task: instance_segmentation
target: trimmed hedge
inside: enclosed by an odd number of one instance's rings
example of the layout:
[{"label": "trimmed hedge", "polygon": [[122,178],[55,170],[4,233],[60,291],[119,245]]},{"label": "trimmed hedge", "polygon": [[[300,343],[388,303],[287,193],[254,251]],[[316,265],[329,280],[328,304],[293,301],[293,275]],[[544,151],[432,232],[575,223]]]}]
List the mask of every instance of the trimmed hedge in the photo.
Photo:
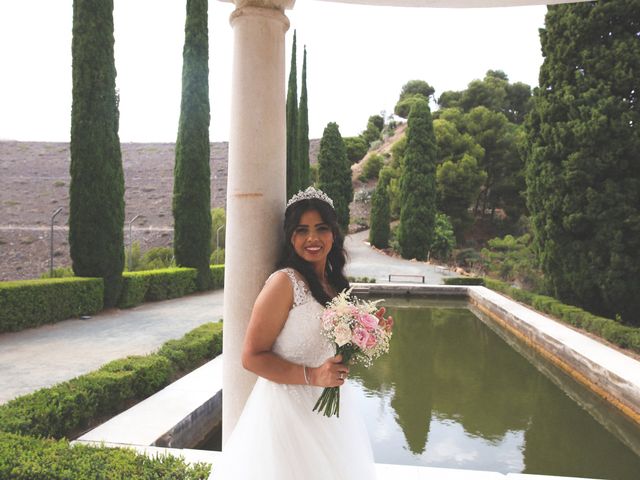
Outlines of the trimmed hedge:
[{"label": "trimmed hedge", "polygon": [[223,263],[222,265],[211,265],[210,267],[213,280],[213,289],[219,289],[224,287],[225,267]]},{"label": "trimmed hedge", "polygon": [[537,294],[513,287],[505,282],[485,277],[485,285],[489,288],[505,294],[516,300],[529,305],[542,312],[553,316],[571,325],[584,330],[602,338],[620,347],[640,353],[640,329],[623,325],[616,321],[592,314],[578,307],[564,304],[554,298]]},{"label": "trimmed hedge", "polygon": [[[84,315],[93,315],[103,309],[104,286],[102,278],[65,277],[61,278],[0,282],[0,333],[17,331]],[[154,301],[180,297],[196,291],[196,270],[191,268],[169,268],[147,271],[123,273],[123,286],[117,307],[128,308],[136,306],[146,301]],[[224,288],[224,265],[210,265],[214,289]]]},{"label": "trimmed hedge", "polygon": [[[156,301],[183,296],[197,291],[196,284],[197,270],[193,268],[167,268],[163,269],[123,273],[124,282],[122,292],[118,304],[119,308],[128,308],[136,306],[146,301]],[[213,278],[213,289],[223,288],[224,282],[224,265],[213,265],[209,267]]]},{"label": "trimmed hedge", "polygon": [[83,315],[91,315],[103,309],[103,280],[98,278],[86,278],[72,277],[70,278],[61,278],[0,282],[0,332],[18,331],[24,329]]},{"label": "trimmed hedge", "polygon": [[155,301],[169,299],[183,296],[196,291],[196,279],[197,273],[196,269],[175,267],[162,269],[134,272],[123,272],[123,287],[120,298],[118,302],[118,307],[123,308],[127,308],[135,306],[147,301]]},{"label": "trimmed hedge", "polygon": [[481,277],[449,277],[443,279],[443,283],[446,285],[485,285],[484,279]]},{"label": "trimmed hedge", "polygon": [[163,456],[151,458],[129,449],[71,445],[65,440],[50,440],[0,432],[0,478],[8,480],[84,480],[107,479],[168,479],[207,480],[210,470],[210,465],[200,463],[190,466],[181,459],[171,456]]},{"label": "trimmed hedge", "polygon": [[108,363],[98,370],[62,383],[19,397],[0,406],[0,431],[4,432],[56,438],[70,438],[92,426],[92,422],[125,409],[133,403],[143,399],[162,388],[178,377],[219,354],[222,348],[222,323],[208,323],[200,326],[188,333],[182,339],[167,341],[157,353],[144,356],[133,356]]}]

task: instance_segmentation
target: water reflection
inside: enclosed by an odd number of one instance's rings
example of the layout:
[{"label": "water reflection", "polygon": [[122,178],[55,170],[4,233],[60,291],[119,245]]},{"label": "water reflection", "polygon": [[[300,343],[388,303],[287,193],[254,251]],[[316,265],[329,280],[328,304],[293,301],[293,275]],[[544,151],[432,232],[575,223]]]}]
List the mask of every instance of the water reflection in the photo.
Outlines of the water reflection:
[{"label": "water reflection", "polygon": [[352,372],[353,385],[361,390],[361,404],[368,422],[377,461],[384,463],[416,464],[457,468],[618,479],[637,479],[640,471],[640,459],[470,312],[465,309],[437,308],[389,309],[396,321],[390,354],[380,359],[369,370],[354,368]]}]

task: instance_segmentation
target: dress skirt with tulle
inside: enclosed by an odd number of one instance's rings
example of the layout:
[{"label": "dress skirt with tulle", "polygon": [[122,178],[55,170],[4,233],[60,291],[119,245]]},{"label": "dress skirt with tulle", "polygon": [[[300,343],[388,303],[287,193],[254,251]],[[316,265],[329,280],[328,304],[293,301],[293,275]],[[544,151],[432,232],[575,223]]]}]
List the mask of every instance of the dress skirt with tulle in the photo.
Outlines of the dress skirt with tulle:
[{"label": "dress skirt with tulle", "polygon": [[[260,377],[253,388],[235,428],[223,448],[221,460],[212,465],[211,480],[371,480],[375,478],[375,470],[369,437],[352,389],[347,382],[341,387],[340,417],[327,417],[312,410],[323,389],[315,386],[278,384]],[[294,305],[273,347],[273,351],[291,362],[316,367],[335,354],[334,347],[322,336],[319,317],[324,309],[313,298],[296,272],[290,269],[280,270],[291,279],[294,291]]]}]

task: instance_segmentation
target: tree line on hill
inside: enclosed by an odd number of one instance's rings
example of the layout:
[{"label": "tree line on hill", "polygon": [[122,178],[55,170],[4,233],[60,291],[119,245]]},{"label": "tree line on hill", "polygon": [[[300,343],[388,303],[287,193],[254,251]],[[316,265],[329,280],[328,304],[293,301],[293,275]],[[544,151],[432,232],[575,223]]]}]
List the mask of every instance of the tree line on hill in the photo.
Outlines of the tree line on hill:
[{"label": "tree line on hill", "polygon": [[[430,256],[448,257],[453,246],[452,237],[462,246],[470,228],[482,220],[500,218],[497,222],[509,235],[489,241],[486,257],[497,262],[490,267],[506,273],[521,267],[537,289],[565,301],[629,324],[640,325],[640,181],[638,89],[640,74],[640,32],[637,0],[612,0],[549,6],[540,38],[544,60],[540,73],[540,85],[532,91],[526,84],[509,82],[503,71],[489,71],[483,80],[473,80],[464,91],[442,93],[438,99],[438,110],[431,115],[428,102],[434,91],[425,81],[411,81],[404,87],[394,113],[408,116],[407,135],[392,148],[392,153],[380,170],[372,202],[370,241],[383,248],[391,242],[404,257],[424,259]],[[389,231],[389,220],[400,219],[396,234]]]},{"label": "tree line on hill", "polygon": [[[629,323],[640,323],[640,191],[638,84],[640,76],[640,43],[636,0],[613,0],[549,6],[541,36],[544,60],[538,88],[511,82],[503,71],[489,70],[483,79],[473,80],[464,91],[444,91],[437,99],[438,111],[429,110],[436,91],[422,79],[405,84],[393,113],[407,120],[406,134],[385,157],[369,154],[364,173],[379,178],[372,197],[371,242],[383,248],[391,243],[405,258],[447,257],[456,245],[463,246],[472,229],[483,221],[501,227],[501,232],[519,235],[488,244],[493,250],[522,251],[542,272],[535,286],[564,300]],[[70,244],[74,273],[105,278],[105,305],[112,305],[117,297],[123,264],[124,183],[118,136],[118,99],[115,89],[112,1],[78,0],[74,2],[73,45],[73,96],[71,141]],[[173,208],[176,227],[174,249],[177,264],[199,269],[199,288],[207,288],[211,242],[211,218],[209,185],[207,0],[187,1],[183,73],[183,94],[177,140]],[[394,127],[381,115],[371,116],[361,136],[342,140],[337,123],[328,123],[321,140],[317,172],[310,173],[308,157],[308,102],[306,86],[306,48],[304,54],[301,95],[298,103],[295,36],[287,100],[287,196],[314,182],[334,199],[342,227],[347,229],[353,190],[350,167],[353,161],[379,142],[383,130]]]}]

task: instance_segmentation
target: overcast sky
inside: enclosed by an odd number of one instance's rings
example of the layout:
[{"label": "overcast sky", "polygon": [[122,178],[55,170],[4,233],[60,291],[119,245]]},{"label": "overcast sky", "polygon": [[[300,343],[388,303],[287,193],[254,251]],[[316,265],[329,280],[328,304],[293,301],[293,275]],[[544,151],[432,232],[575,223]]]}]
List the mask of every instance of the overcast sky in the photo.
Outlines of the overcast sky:
[{"label": "overcast sky", "polygon": [[[319,138],[328,122],[337,121],[343,136],[355,135],[364,130],[369,115],[392,111],[403,84],[412,79],[426,80],[436,89],[436,96],[446,90],[463,90],[471,80],[483,77],[488,68],[504,70],[511,80],[536,85],[541,59],[538,31],[544,24],[545,6],[478,9],[443,9],[376,7],[335,3],[313,0],[297,0],[295,8],[286,12],[292,25],[287,35],[287,79],[293,30],[298,30],[298,75],[302,66],[302,46],[307,45],[310,138]],[[1,0],[0,5],[0,140],[68,141],[70,129],[72,0]],[[120,138],[122,142],[175,142],[178,123],[185,11],[185,0],[115,0],[114,14],[117,84],[120,94]],[[209,0],[211,128],[211,141],[228,141],[233,39],[228,19],[234,8],[233,4]]]}]

